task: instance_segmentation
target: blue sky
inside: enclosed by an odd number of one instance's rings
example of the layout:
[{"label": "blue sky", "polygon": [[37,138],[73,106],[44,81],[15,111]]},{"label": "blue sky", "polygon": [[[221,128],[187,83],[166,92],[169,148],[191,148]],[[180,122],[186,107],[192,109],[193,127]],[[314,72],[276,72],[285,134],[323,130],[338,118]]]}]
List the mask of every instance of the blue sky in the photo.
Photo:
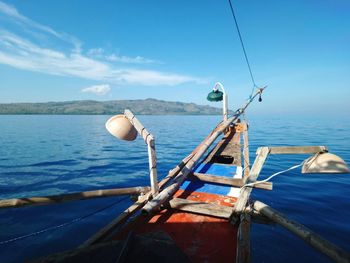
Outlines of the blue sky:
[{"label": "blue sky", "polygon": [[[154,98],[173,101],[193,102],[207,105],[206,95],[217,80],[223,83],[229,96],[230,109],[235,109],[249,96],[252,86],[227,0],[160,1],[71,1],[65,0],[55,1],[37,0],[0,1],[0,102],[35,102],[91,99],[100,100]],[[237,0],[233,2],[257,85],[269,85],[262,104],[255,105],[253,111],[278,114],[316,114],[325,108],[327,116],[349,111],[350,87],[350,2],[345,0],[331,1],[249,1]]]}]

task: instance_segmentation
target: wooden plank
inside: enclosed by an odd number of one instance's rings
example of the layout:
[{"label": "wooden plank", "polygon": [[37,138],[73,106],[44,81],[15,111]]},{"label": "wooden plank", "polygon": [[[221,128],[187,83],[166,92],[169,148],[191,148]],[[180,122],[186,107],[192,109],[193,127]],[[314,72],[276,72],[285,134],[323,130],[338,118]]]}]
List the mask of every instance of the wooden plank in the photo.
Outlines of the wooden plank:
[{"label": "wooden plank", "polygon": [[182,211],[200,214],[205,215],[222,218],[228,219],[230,216],[232,211],[232,207],[222,206],[214,204],[209,203],[192,201],[184,199],[178,198],[174,198],[169,201],[169,204],[171,208]]},{"label": "wooden plank", "polygon": [[[222,176],[208,174],[196,173],[192,173],[191,176],[192,178],[197,179],[204,182],[219,184],[233,186],[237,187],[241,187],[245,184],[244,183],[243,179],[239,179]],[[262,182],[253,186],[255,188],[267,190],[272,190],[273,186],[274,185],[270,182]]]},{"label": "wooden plank", "polygon": [[238,241],[237,245],[236,262],[239,263],[249,263],[250,261],[250,231],[251,219],[249,214],[247,213],[242,213],[240,216],[240,223],[238,228],[237,237],[237,241]]},{"label": "wooden plank", "polygon": [[259,201],[255,201],[253,206],[255,210],[256,210],[273,221],[279,224],[287,229],[291,232],[299,237],[319,251],[321,252],[336,262],[350,262],[350,254],[331,243],[303,225],[295,221],[289,219],[284,215],[273,209],[267,205]]},{"label": "wooden plank", "polygon": [[[256,181],[267,158],[269,153],[269,148],[267,147],[260,147],[257,151],[257,156],[251,169],[249,177],[246,181],[246,183],[251,183]],[[237,201],[231,217],[231,222],[235,224],[238,220],[237,215],[243,212],[249,199],[252,188],[244,187],[241,191],[240,195]]]},{"label": "wooden plank", "polygon": [[[225,164],[231,165],[242,166],[241,159],[241,150],[240,141],[241,133],[236,131],[237,125],[241,125],[241,123],[234,123],[233,127],[230,126],[228,130],[223,137],[204,159],[203,163],[223,163],[221,159],[225,159]],[[227,157],[232,157],[232,160],[229,164]]]},{"label": "wooden plank", "polygon": [[328,150],[326,146],[283,146],[279,147],[270,147],[270,154],[313,154],[321,152],[327,152]]},{"label": "wooden plank", "polygon": [[244,177],[246,181],[248,177],[250,172],[250,164],[249,147],[248,129],[247,123],[244,122],[245,129],[243,133],[243,157],[244,161],[243,168],[243,177]]},{"label": "wooden plank", "polygon": [[22,198],[16,199],[10,199],[0,200],[0,208],[10,208],[26,206],[43,205],[73,201],[84,200],[94,198],[101,198],[114,196],[138,194],[148,192],[150,189],[150,187],[133,187],[129,188],[107,189],[81,192],[49,196],[35,197]]}]

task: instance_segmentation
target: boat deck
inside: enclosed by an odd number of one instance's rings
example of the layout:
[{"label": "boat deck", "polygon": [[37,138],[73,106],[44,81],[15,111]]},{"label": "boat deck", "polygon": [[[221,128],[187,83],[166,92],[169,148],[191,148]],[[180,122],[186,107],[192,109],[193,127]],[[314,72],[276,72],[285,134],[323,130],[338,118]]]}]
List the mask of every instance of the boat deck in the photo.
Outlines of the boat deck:
[{"label": "boat deck", "polygon": [[[116,240],[125,240],[131,231],[136,234],[141,235],[154,232],[166,232],[188,258],[190,262],[235,262],[236,258],[237,238],[238,227],[229,222],[229,217],[237,200],[237,196],[231,195],[233,186],[209,182],[204,182],[199,179],[192,176],[187,179],[169,202],[164,209],[151,216],[140,215],[112,239]],[[230,130],[200,164],[199,164],[192,170],[201,174],[232,178],[242,178],[241,157],[240,132],[236,132],[235,128],[231,128]]]}]

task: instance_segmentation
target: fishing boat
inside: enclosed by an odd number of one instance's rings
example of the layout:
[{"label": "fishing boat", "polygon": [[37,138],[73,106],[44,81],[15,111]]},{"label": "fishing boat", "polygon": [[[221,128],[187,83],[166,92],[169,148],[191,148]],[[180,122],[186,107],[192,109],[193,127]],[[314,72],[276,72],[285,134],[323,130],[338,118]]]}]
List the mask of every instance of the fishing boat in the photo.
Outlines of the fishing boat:
[{"label": "fishing boat", "polygon": [[[111,117],[106,123],[107,131],[119,139],[133,141],[140,135],[147,146],[149,164],[150,186],[138,186],[126,188],[108,189],[50,196],[34,197],[0,200],[0,208],[10,208],[34,205],[41,205],[96,198],[124,195],[129,195],[136,201],[107,225],[98,231],[76,249],[66,251],[36,259],[30,262],[198,262],[251,262],[250,228],[252,223],[281,225],[335,262],[350,262],[350,254],[336,246],[296,221],[291,220],[281,213],[260,201],[251,199],[251,193],[255,188],[267,191],[273,190],[272,178],[282,173],[301,167],[302,173],[349,173],[349,168],[342,158],[328,152],[327,146],[282,146],[276,147],[262,146],[257,149],[255,159],[251,164],[249,146],[249,125],[244,119],[244,114],[249,105],[258,97],[259,102],[266,87],[258,87],[255,83],[231,3],[231,10],[235,21],[254,88],[253,92],[244,104],[230,115],[228,111],[228,98],[223,85],[218,81],[206,99],[213,101],[223,101],[223,119],[193,151],[176,165],[167,175],[158,175],[155,138],[142,124],[129,108],[122,114]],[[259,180],[260,173],[269,155],[306,154],[312,155],[301,163],[274,174],[263,180]]]},{"label": "fishing boat", "polygon": [[[222,83],[217,83],[212,92],[208,95],[208,99],[217,101],[224,100],[223,119],[200,144],[158,183],[157,164],[154,136],[147,130],[130,110],[125,110],[124,114],[113,116],[106,123],[107,129],[114,137],[132,142],[139,134],[144,140],[148,148],[149,162],[150,186],[100,190],[61,195],[4,200],[0,200],[0,207],[16,207],[47,204],[101,197],[124,195],[132,195],[136,198],[135,202],[106,226],[87,240],[79,248],[37,259],[32,262],[250,262],[250,228],[252,223],[275,224],[281,225],[336,262],[350,262],[349,253],[339,248],[299,223],[292,220],[260,201],[251,199],[250,195],[253,189],[272,190],[273,185],[270,179],[284,172],[301,167],[303,173],[350,173],[346,163],[339,157],[329,152],[326,146],[311,146],[261,147],[257,149],[255,159],[252,166],[249,157],[248,124],[240,119],[246,109],[258,95],[260,99],[265,88],[258,88],[242,107],[235,111],[232,116],[228,116],[226,94],[218,90],[218,86],[223,89]],[[264,180],[258,181],[259,174],[270,154],[311,154],[312,156],[301,163],[271,176]]]}]

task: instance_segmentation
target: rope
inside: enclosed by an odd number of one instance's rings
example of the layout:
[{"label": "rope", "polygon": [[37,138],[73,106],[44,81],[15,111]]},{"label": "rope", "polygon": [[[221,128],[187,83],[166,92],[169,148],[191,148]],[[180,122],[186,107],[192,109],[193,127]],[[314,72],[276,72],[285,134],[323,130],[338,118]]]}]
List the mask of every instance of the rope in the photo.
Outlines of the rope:
[{"label": "rope", "polygon": [[263,180],[257,182],[249,183],[244,185],[239,189],[241,190],[246,187],[251,187],[258,184],[265,182],[267,182],[276,176],[289,171],[297,168],[303,165],[305,161],[303,161],[303,162],[297,165],[295,165],[285,170],[275,173],[267,178]]},{"label": "rope", "polygon": [[238,34],[243,51],[245,58],[250,74],[251,79],[253,84],[252,95],[254,91],[254,90],[257,86],[255,82],[254,78],[249,61],[244,44],[240,31],[239,27],[235,14],[233,6],[231,2],[231,0],[229,0],[229,3],[232,15],[234,19],[235,24]]},{"label": "rope", "polygon": [[67,222],[57,225],[45,228],[31,233],[20,236],[6,240],[2,241],[0,241],[0,245],[2,245],[14,242],[20,240],[30,237],[38,235],[49,231],[53,231],[64,227],[80,221],[88,217],[92,216],[105,210],[127,199],[129,197],[127,196],[123,198],[104,207],[94,211],[86,215],[79,217]]}]

